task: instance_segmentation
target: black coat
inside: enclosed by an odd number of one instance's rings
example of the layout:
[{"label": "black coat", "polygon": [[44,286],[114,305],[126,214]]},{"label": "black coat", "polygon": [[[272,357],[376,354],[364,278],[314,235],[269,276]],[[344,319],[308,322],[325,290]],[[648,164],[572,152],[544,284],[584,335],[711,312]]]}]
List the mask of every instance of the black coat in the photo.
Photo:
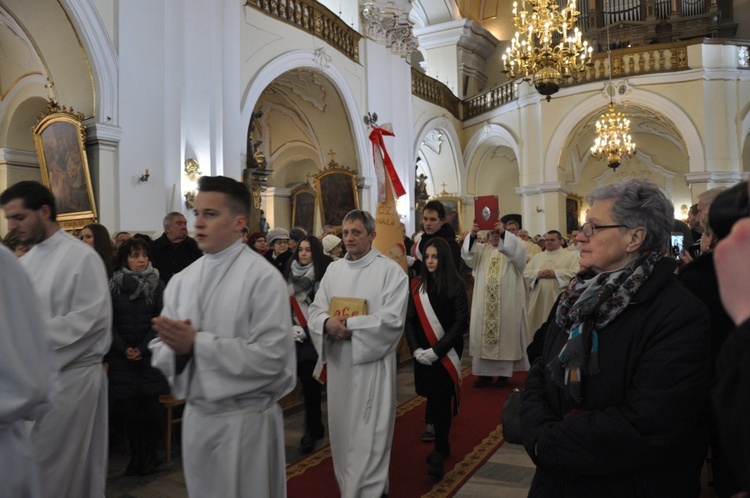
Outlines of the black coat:
[{"label": "black coat", "polygon": [[[418,316],[411,291],[409,295],[409,302],[406,321],[406,336],[412,354],[418,348],[427,349],[431,347],[440,359],[447,354],[450,349],[454,348],[460,359],[463,351],[464,334],[468,328],[469,314],[467,296],[464,284],[462,282],[453,288],[450,296],[440,296],[428,291],[430,302],[445,333],[434,347],[430,346]],[[427,397],[436,389],[447,390],[453,390],[453,382],[444,366],[438,361],[429,366],[424,365],[414,360],[415,389],[418,395]]]},{"label": "black coat", "polygon": [[725,455],[741,484],[743,490],[750,491],[750,320],[746,320],[730,334],[720,352],[716,366],[717,375],[713,395],[714,408],[718,420],[721,439]]},{"label": "black coat", "polygon": [[707,306],[711,323],[711,350],[712,362],[714,364],[723,343],[734,328],[734,323],[724,309],[721,301],[714,263],[713,252],[707,252],[683,267],[680,271],[678,277],[685,287],[689,290]]},{"label": "black coat", "polygon": [[620,315],[599,332],[599,375],[584,377],[582,384],[583,402],[579,405],[551,379],[547,366],[567,342],[568,334],[553,321],[547,330],[542,357],[529,371],[522,400],[521,419],[525,447],[537,467],[529,497],[603,497],[698,497],[700,493],[699,477],[708,444],[706,418],[710,376],[709,331],[708,313],[704,305],[673,277],[675,262],[665,258],[656,263],[652,273]]},{"label": "black coat", "polygon": [[[111,399],[132,398],[170,393],[166,379],[159,371],[151,366],[151,353],[147,344],[154,338],[155,333],[151,326],[151,319],[162,313],[164,284],[160,282],[155,292],[153,303],[147,304],[144,296],[140,296],[131,302],[128,292],[112,293],[113,315],[112,329],[113,340],[108,357],[109,363],[108,373]],[[126,359],[125,352],[128,347],[138,348],[143,358],[137,362]]]},{"label": "black coat", "polygon": [[269,249],[265,254],[264,257],[275,267],[284,275],[287,273],[287,268],[289,261],[293,256],[293,251],[289,250],[284,253],[280,254],[277,258],[273,259],[273,249]]},{"label": "black coat", "polygon": [[152,242],[150,259],[153,267],[159,270],[160,276],[166,285],[173,275],[181,271],[203,255],[202,251],[198,247],[194,239],[187,237],[183,242],[176,246],[170,242],[166,235],[164,234]]}]

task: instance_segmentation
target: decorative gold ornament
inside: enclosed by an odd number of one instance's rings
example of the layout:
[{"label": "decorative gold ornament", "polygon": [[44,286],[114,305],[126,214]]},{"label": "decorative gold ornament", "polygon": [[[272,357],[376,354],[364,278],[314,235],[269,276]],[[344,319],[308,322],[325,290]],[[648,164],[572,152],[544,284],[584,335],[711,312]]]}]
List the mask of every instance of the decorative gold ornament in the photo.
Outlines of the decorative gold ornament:
[{"label": "decorative gold ornament", "polygon": [[[572,0],[563,9],[553,0],[522,0],[520,12],[517,1],[513,3],[513,23],[517,30],[511,41],[511,45],[503,56],[504,72],[512,79],[521,78],[535,88],[549,102],[552,94],[557,93],[571,78],[577,79],[583,75],[587,66],[591,66],[591,54],[592,50],[587,41],[582,41],[582,32],[575,26],[580,12],[576,10],[576,1]],[[552,44],[555,38],[561,41],[556,44]]]},{"label": "decorative gold ornament", "polygon": [[202,175],[199,164],[197,160],[193,158],[188,158],[185,162],[185,166],[184,170],[187,176],[193,178]]}]

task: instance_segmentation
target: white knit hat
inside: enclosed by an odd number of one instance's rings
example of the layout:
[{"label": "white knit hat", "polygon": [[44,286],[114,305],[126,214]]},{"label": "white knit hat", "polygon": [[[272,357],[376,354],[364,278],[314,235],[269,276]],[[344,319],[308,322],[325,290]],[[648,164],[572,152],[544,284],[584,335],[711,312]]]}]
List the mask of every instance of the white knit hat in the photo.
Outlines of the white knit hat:
[{"label": "white knit hat", "polygon": [[342,242],[342,239],[334,235],[330,234],[325,236],[322,240],[322,244],[325,254],[330,256],[330,251],[336,247],[336,246]]}]

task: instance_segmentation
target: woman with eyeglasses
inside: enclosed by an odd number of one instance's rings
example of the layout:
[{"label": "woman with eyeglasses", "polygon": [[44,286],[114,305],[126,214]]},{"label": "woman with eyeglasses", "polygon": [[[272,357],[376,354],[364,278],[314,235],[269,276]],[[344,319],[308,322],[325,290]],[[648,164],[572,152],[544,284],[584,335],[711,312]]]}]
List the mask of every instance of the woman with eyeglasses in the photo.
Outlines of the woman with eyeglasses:
[{"label": "woman with eyeglasses", "polygon": [[701,491],[700,474],[707,447],[705,418],[710,380],[710,347],[708,314],[703,304],[674,279],[675,261],[665,255],[674,216],[673,205],[656,185],[644,179],[632,179],[595,189],[586,198],[591,208],[576,240],[581,243],[581,272],[573,279],[551,313],[541,357],[530,369],[522,397],[521,420],[524,446],[537,467],[529,497],[698,497]]}]

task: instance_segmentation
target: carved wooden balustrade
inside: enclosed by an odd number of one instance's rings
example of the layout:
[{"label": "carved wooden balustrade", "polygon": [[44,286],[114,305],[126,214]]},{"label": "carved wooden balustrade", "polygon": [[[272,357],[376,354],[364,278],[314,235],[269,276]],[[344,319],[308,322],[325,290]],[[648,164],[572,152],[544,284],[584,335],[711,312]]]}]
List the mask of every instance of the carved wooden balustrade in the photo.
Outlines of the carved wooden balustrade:
[{"label": "carved wooden balustrade", "polygon": [[494,87],[472,97],[467,99],[462,102],[463,110],[463,118],[468,119],[482,114],[503,105],[516,99],[516,85],[510,81]]},{"label": "carved wooden balustrade", "polygon": [[458,119],[461,119],[460,110],[461,100],[453,94],[453,92],[443,83],[412,68],[411,70],[412,82],[412,95],[442,107],[450,112]]},{"label": "carved wooden balustrade", "polygon": [[354,62],[359,63],[359,41],[363,36],[348,25],[336,15],[320,3],[310,0],[248,0],[246,4],[269,15],[310,33],[331,45]]}]

